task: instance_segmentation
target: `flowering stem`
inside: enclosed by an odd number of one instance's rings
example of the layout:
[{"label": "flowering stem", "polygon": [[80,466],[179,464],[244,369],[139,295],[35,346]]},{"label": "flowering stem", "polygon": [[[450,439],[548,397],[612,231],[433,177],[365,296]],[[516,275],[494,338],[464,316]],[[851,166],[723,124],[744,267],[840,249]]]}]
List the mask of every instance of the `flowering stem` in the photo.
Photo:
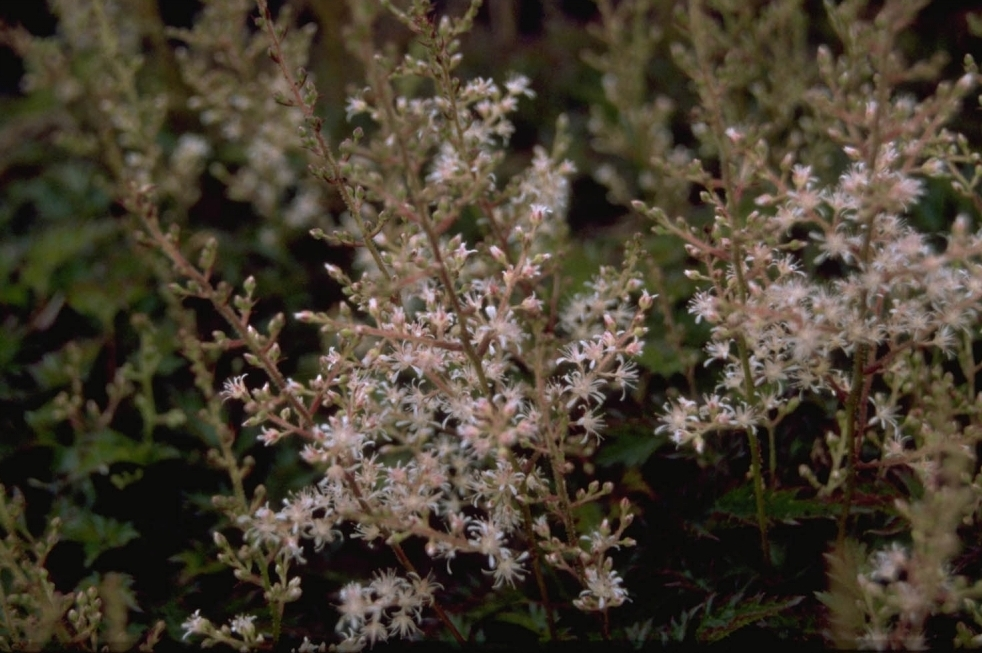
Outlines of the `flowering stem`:
[{"label": "flowering stem", "polygon": [[[860,414],[866,402],[869,386],[865,369],[869,352],[868,343],[861,342],[856,345],[852,383],[846,405],[846,442],[848,449],[847,475],[843,509],[839,519],[837,540],[840,550],[844,543],[855,490],[860,443],[857,433],[862,424]],[[875,77],[877,99],[870,127],[869,144],[866,153],[866,170],[875,171],[882,137],[880,126],[883,115],[883,106],[889,102],[890,88],[881,74]],[[864,221],[864,227],[859,259],[864,266],[870,261],[875,221],[878,213],[878,206],[869,206]],[[865,320],[869,311],[868,304],[868,292],[865,288],[860,292],[858,307],[863,313],[862,318]]]},{"label": "flowering stem", "polygon": [[[727,133],[727,127],[723,107],[723,82],[714,74],[707,45],[711,42],[701,1],[693,0],[689,5],[688,15],[692,41],[698,64],[698,89],[706,107],[718,145],[720,162],[720,184],[726,198],[715,200],[718,210],[722,210],[728,218],[733,232],[731,236],[732,247],[729,256],[734,273],[739,302],[745,307],[747,300],[747,284],[744,273],[744,258],[742,244],[740,239],[741,225],[736,224],[736,217],[739,213],[740,190],[731,172],[738,169],[732,149],[733,144]],[[755,428],[747,428],[747,435],[751,456],[751,473],[753,480],[758,527],[760,532],[761,550],[765,564],[770,564],[770,557],[764,484],[762,472],[762,455]],[[744,395],[748,404],[755,407],[759,403],[753,379],[748,348],[742,333],[737,332],[735,339],[743,373]]]},{"label": "flowering stem", "polygon": [[[403,132],[398,129],[398,118],[396,114],[387,72],[380,69],[373,54],[364,59],[380,98],[379,103],[382,107],[390,130],[394,136],[405,173],[405,178],[414,208],[415,222],[422,228],[432,252],[434,263],[452,309],[458,320],[460,331],[460,342],[466,356],[471,362],[483,390],[490,398],[492,390],[485,375],[481,359],[471,342],[468,314],[463,309],[452,278],[443,258],[439,234],[434,226],[428,203],[423,198],[423,189],[417,174],[414,170]],[[452,84],[448,83],[448,87],[443,89],[452,105],[455,101],[455,95]]]},{"label": "flowering stem", "polygon": [[[564,433],[568,427],[569,415],[563,415],[556,426],[544,433],[544,439],[547,447],[550,466],[559,507],[559,511],[566,537],[568,547],[571,552],[579,549],[573,519],[573,509],[565,479],[565,458],[562,448],[559,444],[560,434]],[[539,401],[543,406],[547,406],[544,367],[543,359],[545,352],[543,347],[535,347],[535,365],[534,369],[537,395]],[[575,562],[580,582],[586,585],[586,570],[584,562],[577,556]]]},{"label": "flowering stem", "polygon": [[522,511],[525,534],[531,548],[532,554],[531,564],[542,602],[546,612],[550,640],[555,641],[557,637],[555,615],[550,600],[541,565],[541,551],[532,528],[533,520],[531,510],[526,502],[520,502]]},{"label": "flowering stem", "polygon": [[260,344],[255,333],[248,324],[247,319],[237,314],[220,291],[212,285],[207,275],[198,269],[186,259],[174,241],[163,233],[160,227],[157,208],[147,195],[147,191],[134,186],[130,190],[127,208],[138,215],[153,240],[179,273],[189,280],[197,289],[194,294],[211,302],[214,308],[237,333],[247,348],[257,359],[263,371],[267,373],[275,386],[280,389],[285,400],[301,420],[303,424],[313,424],[313,417],[309,410],[293,393],[288,391],[288,383],[275,362],[269,355],[269,348]]},{"label": "flowering stem", "polygon": [[[440,604],[434,599],[431,606],[434,610],[440,620],[449,631],[458,644],[465,644],[466,640],[450,619]],[[406,570],[419,576],[419,574],[415,567],[399,543],[394,542],[389,545],[395,554],[397,558]]]},{"label": "flowering stem", "polygon": [[[855,493],[856,477],[859,460],[859,449],[862,443],[858,441],[858,433],[861,423],[866,422],[860,416],[868,394],[869,386],[865,369],[869,351],[867,343],[857,343],[854,362],[852,384],[846,402],[846,444],[848,452],[845,492],[842,512],[838,522],[837,544],[841,547],[845,539],[849,516]],[[866,222],[861,256],[863,261],[868,260],[873,228],[876,212],[871,210],[870,215]],[[864,289],[860,294],[859,305],[863,310],[867,307],[867,293]],[[871,166],[875,163],[875,152]]]},{"label": "flowering stem", "polygon": [[[284,607],[282,601],[278,600],[269,604],[269,610],[272,622],[272,640],[274,644],[278,642],[281,632],[283,608]],[[261,576],[264,593],[269,597],[272,587],[272,585],[269,574],[267,560],[261,559],[257,561]]]},{"label": "flowering stem", "polygon": [[[180,305],[178,298],[172,294],[165,294],[164,299],[169,305],[171,314],[178,325],[178,340],[184,356],[191,362],[191,370],[195,378],[195,384],[209,400],[201,416],[214,428],[218,445],[218,464],[229,476],[235,501],[236,511],[241,512],[248,510],[248,501],[244,485],[244,480],[250,468],[239,464],[234,450],[235,434],[227,422],[221,417],[221,403],[213,390],[214,376],[206,366],[200,340],[192,335],[196,332],[196,326],[192,315]],[[165,273],[161,272],[161,278],[166,278]]]},{"label": "flowering stem", "polygon": [[775,424],[770,422],[767,427],[769,451],[769,458],[768,462],[769,470],[769,483],[772,490],[776,488],[777,470],[776,434]]},{"label": "flowering stem", "polygon": [[[211,299],[214,306],[238,332],[250,349],[259,359],[264,369],[281,389],[286,390],[286,383],[275,364],[249,334],[232,308],[225,302],[219,301],[218,293],[203,274],[187,261],[174,243],[164,235],[160,228],[155,206],[140,191],[134,191],[134,196],[131,200],[133,209],[142,219],[152,238],[182,274],[196,283],[205,297]],[[313,426],[313,417],[307,409],[291,392],[283,392],[303,425]],[[431,606],[459,644],[466,641],[435,599]],[[278,600],[276,606],[270,606],[274,642],[279,638],[284,604]],[[370,506],[365,502],[353,477],[346,472],[347,485],[367,513],[372,513]],[[397,542],[390,545],[407,571],[415,572],[415,568]],[[268,593],[271,587],[267,565],[258,561],[264,589]],[[240,478],[232,474],[237,497],[245,504]],[[224,451],[227,459],[231,451]]]},{"label": "flowering stem", "polygon": [[844,545],[851,506],[855,492],[857,465],[859,461],[857,442],[857,411],[864,387],[862,370],[864,366],[867,353],[867,348],[865,344],[861,344],[857,348],[853,371],[853,382],[846,403],[846,444],[848,452],[847,474],[843,509],[838,521],[837,545],[840,549]]},{"label": "flowering stem", "polygon": [[[756,505],[756,513],[761,542],[761,554],[766,565],[770,563],[770,555],[765,497],[765,490],[762,472],[762,456],[759,442],[754,427],[747,428],[747,436],[751,454],[751,467]],[[740,359],[742,363],[745,383],[745,392],[749,402],[754,402],[756,395],[750,368],[749,357],[745,341],[741,336],[736,339]]]},{"label": "flowering stem", "polygon": [[341,167],[323,136],[321,129],[321,119],[314,114],[314,105],[306,100],[299,84],[288,67],[282,49],[281,40],[276,30],[272,15],[266,0],[257,0],[257,5],[262,17],[262,26],[265,30],[270,42],[270,56],[278,66],[293,95],[291,102],[301,110],[313,136],[314,153],[326,161],[331,171],[329,182],[336,187],[349,211],[364,236],[362,242],[369,252],[385,280],[391,280],[391,276],[372,238],[361,214],[360,202],[343,181]]}]

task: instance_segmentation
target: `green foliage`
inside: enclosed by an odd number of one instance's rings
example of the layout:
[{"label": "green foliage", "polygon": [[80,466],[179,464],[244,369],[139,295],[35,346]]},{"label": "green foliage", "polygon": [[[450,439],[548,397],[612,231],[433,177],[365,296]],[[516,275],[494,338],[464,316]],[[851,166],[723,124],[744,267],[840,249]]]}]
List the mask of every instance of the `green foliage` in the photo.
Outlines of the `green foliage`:
[{"label": "green foliage", "polygon": [[[0,486],[0,577],[0,651],[59,649],[128,651],[136,642],[140,632],[127,627],[128,613],[137,608],[127,579],[118,574],[92,579],[72,592],[66,594],[57,590],[46,567],[50,554],[59,541],[62,523],[58,518],[52,519],[41,536],[35,537],[27,527],[25,519],[25,503],[22,495],[16,492],[9,498],[5,487]],[[134,536],[136,533],[120,533],[102,520],[92,518],[91,522],[102,526],[96,537],[104,537],[111,543]],[[142,646],[152,646],[159,639],[164,623],[159,622],[146,635]]]},{"label": "green foliage", "polygon": [[737,594],[718,601],[712,596],[705,606],[702,617],[695,631],[696,640],[702,644],[711,644],[721,641],[741,629],[753,624],[759,625],[767,623],[801,602],[804,597],[796,597],[780,600],[768,600],[762,595],[747,597]]},{"label": "green foliage", "polygon": [[[766,510],[769,518],[774,521],[794,525],[801,520],[821,518],[832,519],[838,516],[837,504],[817,498],[801,498],[801,488],[770,491],[767,496]],[[724,518],[750,524],[754,523],[756,512],[756,506],[751,487],[740,486],[720,497],[713,506],[714,511]]]},{"label": "green foliage", "polygon": [[[164,2],[51,1],[57,32],[42,38],[0,20],[0,37],[24,62],[23,92],[0,101],[0,474],[13,493],[0,492],[0,649],[152,647],[162,632],[245,649],[282,645],[292,638],[416,637],[491,645],[573,639],[708,644],[761,637],[841,647],[980,646],[982,628],[978,511],[982,489],[976,458],[981,427],[978,307],[981,172],[972,96],[980,18],[938,2],[598,1],[588,21],[563,4],[504,0],[470,3],[289,1],[277,14],[246,0],[207,0],[188,25],[165,25]],[[471,437],[489,451],[475,466],[472,441],[429,487],[406,471],[466,439],[452,395],[463,379],[489,407]],[[373,433],[371,443],[348,461],[321,441],[343,418]],[[563,347],[595,338],[591,320],[623,339],[603,366]],[[318,504],[307,528],[290,519],[320,486],[358,488],[354,503]],[[446,331],[402,333],[393,306],[413,318],[440,305],[452,316]],[[811,308],[824,291],[854,298],[856,322]],[[375,500],[412,477],[413,520]],[[436,341],[443,367],[391,362]],[[510,506],[507,533],[475,534],[494,506]],[[801,342],[805,314],[828,354],[819,365]],[[790,278],[803,285],[795,313],[778,290]],[[861,191],[843,189],[879,164],[884,175]],[[887,278],[873,290],[856,290],[883,268]],[[575,370],[592,382],[568,397]],[[505,415],[512,392],[521,397],[519,417]],[[625,314],[641,302],[652,304],[644,319]],[[914,229],[904,241],[882,225]],[[891,250],[909,258],[892,268]],[[626,344],[643,333],[643,351]]]}]

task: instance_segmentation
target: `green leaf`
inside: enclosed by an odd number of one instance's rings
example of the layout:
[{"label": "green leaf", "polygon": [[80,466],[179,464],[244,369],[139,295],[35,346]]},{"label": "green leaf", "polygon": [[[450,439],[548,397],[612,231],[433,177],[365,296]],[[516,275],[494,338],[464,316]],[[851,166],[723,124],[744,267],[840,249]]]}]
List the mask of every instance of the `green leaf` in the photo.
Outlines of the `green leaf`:
[{"label": "green leaf", "polygon": [[629,466],[642,465],[667,440],[663,437],[655,436],[652,431],[644,431],[632,428],[612,432],[605,439],[595,458],[597,464],[604,467],[619,464]]},{"label": "green leaf", "polygon": [[711,611],[712,606],[707,606],[707,611],[696,631],[696,638],[702,645],[718,642],[747,626],[780,615],[786,610],[800,603],[805,597],[798,596],[787,599],[767,601],[763,595],[757,595],[745,600],[739,594],[733,597],[717,611]]},{"label": "green leaf", "polygon": [[[48,351],[36,362],[31,364],[28,368],[35,382],[41,387],[47,389],[54,389],[66,386],[71,382],[74,372],[71,368],[72,355],[77,355],[78,366],[83,376],[87,373],[98,354],[102,343],[93,339],[83,340],[77,337],[71,344],[55,351]],[[74,347],[74,351],[70,351],[70,347]]]},{"label": "green leaf", "polygon": [[[837,518],[841,509],[838,504],[816,498],[806,499],[798,499],[798,489],[766,491],[765,498],[767,515],[769,519],[794,525],[799,519]],[[752,485],[745,484],[719,498],[714,505],[714,511],[718,514],[739,522],[756,525],[756,502]]]},{"label": "green leaf", "polygon": [[43,231],[32,236],[34,240],[28,253],[28,257],[21,271],[21,281],[40,295],[45,296],[49,293],[56,270],[77,261],[92,250],[100,242],[118,233],[118,227],[110,221],[50,226]]},{"label": "green leaf", "polygon": [[574,517],[577,527],[580,532],[589,532],[599,527],[605,516],[596,502],[590,502],[574,508]]},{"label": "green leaf", "polygon": [[79,478],[98,473],[104,475],[109,474],[111,465],[118,463],[128,463],[145,466],[158,461],[178,457],[179,452],[172,447],[157,443],[151,446],[133,440],[118,432],[108,429],[86,435],[75,447],[65,448],[58,463],[59,471],[73,478]]},{"label": "green leaf", "polygon": [[109,550],[120,547],[137,538],[139,534],[129,522],[123,522],[94,513],[82,510],[67,501],[61,501],[56,509],[56,514],[62,519],[62,539],[81,543],[85,558],[84,567],[90,567],[101,554]]},{"label": "green leaf", "polygon": [[[685,357],[663,340],[647,343],[641,354],[636,360],[640,366],[649,371],[666,377],[673,374],[685,372],[686,368]],[[689,356],[697,357],[699,352],[693,348]]]},{"label": "green leaf", "polygon": [[225,564],[216,559],[213,543],[210,539],[205,542],[194,542],[189,544],[188,548],[170,557],[167,561],[178,564],[179,573],[178,584],[184,585],[193,583],[204,577],[209,576],[219,575],[227,572],[228,568]]},{"label": "green leaf", "polygon": [[503,623],[507,623],[519,626],[541,637],[545,635],[548,631],[548,625],[546,617],[545,610],[536,604],[530,604],[528,612],[514,611],[503,612],[495,616],[495,621]]}]

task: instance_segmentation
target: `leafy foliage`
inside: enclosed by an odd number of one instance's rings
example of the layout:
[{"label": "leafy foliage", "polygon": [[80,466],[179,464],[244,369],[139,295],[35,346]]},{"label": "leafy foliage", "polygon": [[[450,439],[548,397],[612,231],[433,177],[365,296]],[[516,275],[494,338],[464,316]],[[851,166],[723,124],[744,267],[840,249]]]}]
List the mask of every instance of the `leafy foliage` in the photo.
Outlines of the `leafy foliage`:
[{"label": "leafy foliage", "polygon": [[897,648],[982,643],[982,563],[977,545],[980,346],[979,132],[971,99],[978,87],[978,18],[946,3],[848,0],[842,3],[610,0],[581,4],[498,0],[468,3],[209,0],[203,3],[51,0],[51,29],[0,18],[0,38],[24,69],[19,88],[0,98],[0,477],[11,491],[0,492],[0,649],[152,647],[162,635],[246,649],[324,640],[355,649],[403,636],[490,646],[575,639],[708,644],[752,641]]}]

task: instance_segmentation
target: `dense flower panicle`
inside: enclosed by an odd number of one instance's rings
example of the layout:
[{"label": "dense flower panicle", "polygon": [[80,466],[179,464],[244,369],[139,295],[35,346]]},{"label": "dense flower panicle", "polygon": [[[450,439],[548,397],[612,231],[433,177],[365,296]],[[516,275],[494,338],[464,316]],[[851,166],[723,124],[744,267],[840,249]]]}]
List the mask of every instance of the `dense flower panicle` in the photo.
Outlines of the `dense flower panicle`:
[{"label": "dense flower panicle", "polygon": [[[705,320],[714,328],[707,349],[711,359],[723,362],[721,387],[742,393],[746,377],[741,361],[731,356],[733,336],[737,332],[749,347],[748,359],[754,387],[775,389],[778,395],[786,391],[835,393],[843,387],[842,370],[835,370],[836,355],[852,355],[858,345],[925,347],[950,341],[950,328],[965,328],[977,318],[978,288],[966,270],[951,266],[956,259],[934,251],[923,237],[890,211],[903,209],[922,194],[922,184],[892,166],[900,165],[896,149],[886,146],[872,174],[862,162],[853,163],[834,188],[820,189],[807,167],[793,170],[794,191],[786,192],[784,210],[808,216],[823,229],[811,234],[817,246],[816,264],[833,259],[849,267],[845,277],[824,281],[805,278],[799,264],[776,250],[766,252],[759,243],[745,261],[751,293],[740,303],[728,287],[698,291],[688,305],[697,322]],[[667,414],[659,432],[668,431],[677,443],[693,442],[701,449],[705,432],[730,428],[739,421],[755,422],[728,410],[716,412],[709,423],[703,410],[690,403],[677,402],[666,405]],[[870,223],[871,235],[854,224],[864,212],[876,211]],[[817,191],[819,200],[801,205],[801,188]],[[870,425],[887,426],[887,418],[872,418]],[[879,406],[877,414],[887,415],[897,407]],[[868,252],[863,256],[864,243],[868,239]]]},{"label": "dense flower panicle", "polygon": [[[429,556],[423,563],[451,577],[468,557],[482,568],[486,589],[524,595],[535,584],[554,637],[560,610],[606,613],[631,599],[614,563],[634,517],[627,499],[615,503],[613,483],[590,480],[610,421],[606,403],[640,386],[665,401],[654,432],[701,455],[716,440],[736,432],[746,438],[763,560],[771,560],[768,531],[786,483],[777,461],[786,452],[812,445],[811,463],[797,469],[821,497],[843,497],[838,549],[846,542],[858,482],[899,473],[893,523],[909,523],[910,538],[851,558],[844,551],[850,647],[919,648],[927,641],[927,620],[940,612],[969,611],[982,624],[975,587],[953,574],[963,527],[979,516],[977,338],[982,303],[982,230],[973,232],[982,168],[970,139],[945,128],[982,79],[971,56],[963,75],[932,90],[924,84],[943,72],[939,60],[908,63],[897,39],[925,2],[828,2],[829,26],[842,43],[814,51],[800,2],[766,2],[748,21],[735,2],[687,2],[669,50],[694,92],[680,101],[648,92],[646,74],[661,37],[653,0],[598,1],[597,33],[609,51],[589,54],[607,104],[592,106],[588,123],[594,175],[613,202],[632,207],[682,246],[669,253],[638,236],[623,248],[623,263],[603,266],[580,287],[563,277],[571,248],[567,224],[572,174],[566,117],[556,121],[552,147],[507,155],[517,106],[536,94],[526,76],[458,78],[462,55],[458,41],[478,15],[480,0],[436,12],[427,1],[349,3],[350,29],[342,36],[356,69],[365,75],[342,105],[352,136],[336,143],[306,64],[315,29],[295,22],[290,2],[274,16],[265,0],[215,0],[203,4],[192,28],[167,28],[135,20],[114,0],[51,3],[59,33],[46,39],[0,24],[0,38],[25,57],[24,91],[48,91],[59,145],[92,159],[140,225],[140,243],[151,243],[172,262],[171,311],[182,318],[176,341],[190,361],[208,435],[218,435],[212,462],[227,470],[234,490],[214,502],[240,537],[213,533],[219,561],[259,591],[271,618],[237,613],[223,623],[194,612],[182,624],[185,637],[244,651],[278,644],[285,606],[302,595],[297,567],[328,554],[343,537],[373,551],[388,547],[403,569],[377,569],[334,594],[341,651],[426,632],[434,617],[462,643],[456,620],[438,603],[443,585],[419,573],[408,554]],[[256,241],[268,252],[284,253],[289,229],[316,226],[311,235],[354,252],[344,266],[325,263],[326,276],[344,298],[326,309],[294,312],[295,321],[320,329],[323,352],[283,367],[280,314],[260,324],[254,277],[237,294],[216,264],[217,237],[207,237],[195,264],[178,235],[200,196],[201,179],[213,179],[260,218]],[[321,477],[284,498],[243,482],[255,461],[239,459],[222,405],[241,404],[243,428],[265,446],[298,439],[301,459]],[[662,381],[649,385],[636,360],[650,335],[661,351],[645,364],[686,382],[688,397]],[[187,298],[211,304],[232,330],[197,336],[198,309],[181,303]],[[649,334],[647,282],[664,286],[664,333]],[[554,571],[577,583],[567,607],[550,597]],[[215,395],[213,372],[221,355],[243,355]],[[180,409],[152,422],[153,405],[138,405],[150,438],[157,425],[170,427]],[[943,238],[927,230],[942,230],[952,193],[966,202]],[[691,116],[691,146],[675,143],[681,110]],[[177,45],[174,57],[145,68],[145,52]],[[702,369],[691,336],[708,333]],[[626,475],[617,496],[646,489]],[[967,628],[958,635],[976,645],[982,640]],[[412,43],[390,38],[400,24]]]},{"label": "dense flower panicle", "polygon": [[[760,435],[769,436],[771,484],[779,478],[774,453],[779,423],[804,400],[835,406],[834,426],[815,442],[813,461],[829,468],[821,481],[808,464],[799,470],[821,495],[843,489],[849,502],[861,467],[904,465],[924,480],[926,490],[916,506],[897,503],[910,524],[915,553],[897,545],[877,551],[855,580],[863,598],[831,596],[829,607],[847,611],[834,626],[838,645],[885,648],[920,648],[927,645],[925,623],[930,615],[953,611],[959,584],[946,564],[957,550],[958,530],[978,508],[963,485],[970,476],[945,472],[945,465],[974,465],[978,412],[973,380],[967,393],[956,387],[950,369],[959,368],[970,380],[979,372],[973,344],[982,298],[982,231],[971,235],[965,220],[955,220],[947,243],[940,246],[909,224],[925,218],[916,208],[928,189],[921,174],[949,180],[952,188],[978,206],[978,173],[968,182],[958,167],[979,160],[961,137],[941,128],[979,78],[975,62],[966,58],[967,74],[955,84],[940,83],[934,96],[920,101],[892,87],[916,74],[891,55],[871,58],[865,46],[887,36],[851,13],[855,7],[837,15],[847,48],[836,60],[826,48],[819,49],[820,86],[807,93],[814,116],[848,163],[839,172],[804,150],[789,149],[777,171],[764,154],[776,144],[765,137],[754,143],[746,128],[702,125],[697,135],[710,134],[730,148],[720,152],[721,179],[702,169],[690,179],[713,192],[702,193],[714,213],[714,224],[702,232],[657,210],[646,210],[662,228],[683,238],[687,254],[702,266],[687,272],[688,278],[704,284],[689,299],[689,313],[710,328],[706,365],[720,372],[716,391],[699,400],[683,397],[665,402],[656,433],[703,453],[709,437],[739,430],[748,439],[763,551],[769,546]],[[704,89],[727,89],[699,52],[682,60]],[[764,186],[749,214],[733,197]],[[896,2],[877,17],[878,30],[891,21],[886,15],[906,5]],[[855,96],[875,88],[879,96],[864,102]],[[847,531],[845,517],[840,524],[840,546]],[[867,627],[846,635],[858,621]]]},{"label": "dense flower panicle", "polygon": [[[556,466],[603,436],[607,395],[636,387],[646,311],[654,304],[636,271],[638,255],[629,255],[624,270],[604,266],[580,291],[556,297],[557,253],[565,243],[570,164],[562,134],[551,152],[537,147],[528,168],[501,184],[495,175],[514,127],[508,118],[520,98],[533,96],[528,79],[515,75],[502,85],[484,78],[448,83],[457,60],[445,42],[426,58],[364,58],[373,85],[394,75],[428,78],[434,95],[410,98],[374,86],[357,91],[347,100],[347,117],[364,116],[375,124],[373,137],[344,145],[343,173],[326,177],[343,191],[347,207],[335,239],[358,246],[350,272],[329,264],[327,272],[342,288],[348,301],[329,313],[299,312],[298,320],[320,326],[331,344],[315,381],[251,390],[240,376],[227,381],[221,397],[242,401],[266,445],[296,433],[306,438],[302,458],[325,471],[316,489],[295,494],[275,514],[266,504],[239,521],[250,544],[280,549],[286,559],[302,562],[301,537],[319,549],[347,532],[371,546],[419,536],[429,557],[450,562],[465,553],[481,556],[495,588],[526,582],[532,552],[578,580],[582,588],[572,605],[584,611],[605,611],[629,600],[609,551],[633,542],[622,533],[632,519],[626,503],[616,532],[606,518],[594,532],[557,538],[551,527],[571,524]],[[982,237],[961,226],[943,251],[907,224],[905,214],[926,192],[917,170],[946,175],[954,169],[927,154],[928,143],[947,143],[935,120],[917,123],[918,102],[901,95],[833,111],[834,91],[815,93],[816,106],[853,125],[828,129],[847,163],[838,173],[797,161],[807,153],[788,150],[777,173],[768,169],[767,143],[751,122],[692,127],[707,150],[746,158],[725,195],[765,186],[748,214],[739,216],[723,194],[705,193],[714,221],[705,233],[665,221],[662,225],[685,239],[685,252],[703,267],[686,271],[690,279],[707,283],[689,299],[688,311],[710,330],[706,364],[719,372],[719,385],[699,400],[682,397],[667,402],[656,432],[702,453],[711,434],[768,432],[807,394],[843,402],[858,385],[854,374],[880,374],[889,389],[861,396],[860,437],[880,443],[886,455],[903,456],[912,423],[902,412],[903,380],[915,354],[935,348],[947,355],[977,322],[982,292]],[[368,584],[350,583],[338,595],[344,646],[352,649],[419,632],[424,607],[433,602],[435,584],[382,571]],[[229,124],[227,137],[245,141],[246,170],[285,167],[272,133],[240,134]],[[257,189],[256,202],[268,203],[293,182],[285,172],[270,170],[266,187]],[[677,146],[665,160],[679,161],[700,187],[712,188],[698,161]],[[467,239],[452,226],[465,214],[476,216],[477,239]],[[897,120],[891,139],[856,140],[860,133],[884,133],[876,121]],[[577,503],[601,498],[612,490],[594,483],[577,493]],[[190,140],[182,145],[180,158],[195,161],[208,154]],[[616,171],[606,170],[613,195],[626,195]],[[297,419],[315,396],[318,401],[310,424]],[[441,21],[432,39],[451,39],[450,22]],[[822,491],[831,491],[844,475],[836,467]],[[667,152],[672,146],[668,134],[649,129]],[[606,71],[607,93],[619,93],[614,72]],[[308,127],[298,124],[310,150],[318,152]],[[673,190],[639,176],[638,186]],[[673,108],[655,103],[651,108],[665,119]],[[831,430],[826,445],[843,457]]]},{"label": "dense flower panicle", "polygon": [[[890,182],[889,194],[898,209],[918,196],[921,186],[892,171],[879,169],[880,180],[869,180],[862,165],[858,164],[840,180],[840,185],[822,196],[840,200],[796,209],[812,214],[826,229],[811,234],[818,247],[817,263],[833,258],[853,267],[851,275],[825,282],[801,278],[799,266],[777,252],[748,256],[748,271],[763,259],[770,260],[765,269],[774,276],[754,276],[755,289],[737,309],[734,298],[715,289],[699,291],[689,303],[697,322],[704,320],[713,325],[713,338],[707,346],[711,359],[724,362],[722,387],[742,392],[744,372],[740,362],[731,355],[732,335],[738,331],[747,344],[753,385],[759,388],[775,388],[779,394],[787,390],[834,393],[843,386],[834,362],[837,354],[851,355],[858,344],[927,347],[949,342],[951,327],[964,329],[977,318],[978,289],[965,269],[953,268],[946,253],[935,253],[922,236],[905,225],[895,214],[877,213],[866,263],[858,263],[864,235],[847,226],[869,199],[863,194],[870,185]],[[709,423],[703,410],[688,402],[666,404],[667,415],[658,432],[668,431],[677,443],[693,442],[701,449],[705,432],[729,428],[741,420],[732,409],[716,412]],[[884,427],[893,424],[887,417],[872,417],[870,425]],[[891,414],[897,406],[877,406],[877,415]],[[800,198],[789,192],[787,202],[793,206]],[[727,319],[729,310],[740,317],[738,323]]]},{"label": "dense flower panicle", "polygon": [[[533,95],[526,78],[514,75],[502,85],[481,78],[446,86],[441,54],[431,61],[405,57],[398,72],[432,78],[437,92],[431,97],[405,98],[363,88],[350,97],[346,109],[349,119],[362,114],[377,124],[376,137],[364,140],[346,161],[344,177],[350,200],[336,239],[358,245],[350,272],[329,264],[326,273],[343,288],[347,301],[330,312],[299,311],[296,319],[320,327],[329,341],[317,377],[308,382],[249,389],[243,375],[227,381],[221,397],[241,401],[265,445],[296,434],[305,439],[301,458],[325,473],[319,484],[286,498],[278,512],[264,505],[239,520],[249,545],[277,552],[281,560],[303,564],[303,540],[319,551],[346,533],[370,546],[396,545],[410,535],[424,539],[426,554],[448,564],[465,553],[482,557],[493,588],[517,587],[527,580],[536,544],[528,541],[525,521],[532,514],[554,523],[568,523],[570,499],[548,468],[604,434],[604,403],[611,392],[625,394],[638,383],[646,311],[654,305],[637,272],[637,254],[624,269],[605,267],[578,292],[557,297],[555,253],[564,249],[571,163],[564,158],[565,138],[561,133],[552,151],[536,148],[528,168],[501,185],[494,175],[513,128],[509,118],[520,98]],[[396,637],[416,636],[440,586],[428,578],[385,571],[366,583],[350,582],[338,594],[342,648],[354,650]],[[558,568],[575,577],[585,589],[573,605],[584,610],[606,610],[622,604],[628,595],[606,551],[633,543],[621,534],[630,520],[623,518],[619,532],[601,536],[589,554],[543,529],[535,531]],[[473,243],[449,228],[466,212],[476,212],[481,236]],[[613,489],[594,483],[577,495],[578,504],[599,500]],[[269,143],[256,136],[246,157],[260,154]],[[367,66],[385,66],[387,60],[372,60]],[[289,182],[270,177],[277,189]],[[568,564],[582,554],[583,564]]]}]

